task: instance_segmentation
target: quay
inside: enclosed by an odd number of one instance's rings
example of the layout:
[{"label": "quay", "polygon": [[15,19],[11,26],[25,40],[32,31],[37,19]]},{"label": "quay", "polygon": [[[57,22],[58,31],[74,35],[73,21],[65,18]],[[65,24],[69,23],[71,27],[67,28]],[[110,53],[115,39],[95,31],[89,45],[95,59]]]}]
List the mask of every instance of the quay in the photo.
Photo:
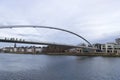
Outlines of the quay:
[{"label": "quay", "polygon": [[46,53],[46,55],[59,55],[63,56],[61,55],[72,56],[96,56],[109,57],[120,57],[120,54],[114,54],[102,53]]}]

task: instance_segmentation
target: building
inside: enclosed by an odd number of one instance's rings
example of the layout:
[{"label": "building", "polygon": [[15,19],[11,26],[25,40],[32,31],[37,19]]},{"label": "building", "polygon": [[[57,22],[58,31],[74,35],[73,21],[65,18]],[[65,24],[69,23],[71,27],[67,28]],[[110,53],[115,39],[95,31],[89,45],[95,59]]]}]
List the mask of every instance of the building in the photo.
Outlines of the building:
[{"label": "building", "polygon": [[36,47],[35,50],[36,53],[41,53],[42,52],[42,48],[40,47]]},{"label": "building", "polygon": [[96,48],[96,52],[102,52],[101,49],[101,45],[103,44],[97,43],[92,45],[94,46],[92,47]]},{"label": "building", "polygon": [[14,51],[13,47],[4,47],[3,49],[2,47],[2,52],[13,52]]},{"label": "building", "polygon": [[115,43],[105,43],[107,44],[102,44],[101,49],[103,52],[108,53],[114,53],[114,49]]},{"label": "building", "polygon": [[51,45],[46,46],[48,47],[43,47],[42,50],[43,53],[57,53],[55,54],[59,53],[63,53],[67,50],[72,48],[67,46],[63,46]]},{"label": "building", "polygon": [[31,46],[29,47],[6,47],[2,48],[3,53],[4,52],[17,53],[31,53],[36,54],[37,53],[38,54],[42,52],[42,48],[40,47]]},{"label": "building", "polygon": [[70,49],[64,51],[67,53],[83,53],[83,52],[82,48],[74,48]]},{"label": "building", "polygon": [[106,53],[110,53],[113,54],[111,53],[120,54],[120,45],[115,43],[105,43],[107,44],[102,44],[101,46],[101,50]]},{"label": "building", "polygon": [[115,40],[118,45],[120,45],[120,38],[118,38],[116,39]]}]

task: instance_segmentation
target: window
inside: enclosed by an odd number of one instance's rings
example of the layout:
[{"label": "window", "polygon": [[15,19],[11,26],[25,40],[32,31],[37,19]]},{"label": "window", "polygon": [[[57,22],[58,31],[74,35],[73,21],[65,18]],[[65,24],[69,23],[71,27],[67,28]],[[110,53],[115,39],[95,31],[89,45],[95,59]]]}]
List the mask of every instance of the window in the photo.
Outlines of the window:
[{"label": "window", "polygon": [[112,46],[107,46],[110,47]]}]

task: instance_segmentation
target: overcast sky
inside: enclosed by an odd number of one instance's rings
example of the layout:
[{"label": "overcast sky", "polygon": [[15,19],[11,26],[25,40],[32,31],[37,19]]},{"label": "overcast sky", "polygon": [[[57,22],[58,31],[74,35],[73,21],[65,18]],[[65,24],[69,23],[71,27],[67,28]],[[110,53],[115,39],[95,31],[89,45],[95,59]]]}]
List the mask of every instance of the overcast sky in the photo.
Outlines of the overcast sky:
[{"label": "overcast sky", "polygon": [[[32,25],[49,26],[61,28],[69,30],[74,32],[84,37],[89,41],[93,43],[101,42],[105,42],[114,41],[114,39],[120,36],[120,0],[0,0],[0,25]],[[16,36],[20,36],[24,37],[25,35],[29,38],[33,37],[34,35],[34,39],[39,39],[47,41],[52,40],[61,42],[68,41],[68,38],[72,40],[70,41],[73,42],[79,43],[79,39],[74,39],[78,37],[74,37],[74,38],[65,33],[61,32],[59,32],[51,30],[47,31],[44,29],[11,29],[13,30],[8,29],[6,30],[0,30],[1,34],[1,36],[6,36],[7,38],[10,34],[16,37]],[[63,36],[62,40],[59,39],[62,37]],[[59,38],[55,38],[59,36],[60,38],[58,39]],[[18,35],[14,35],[17,33],[18,33]],[[67,35],[65,37],[64,33],[65,34]],[[41,35],[41,33],[43,34],[45,35]],[[24,33],[24,35],[21,34]],[[30,33],[31,35],[31,36],[29,35]],[[37,38],[35,37],[36,35],[37,37]],[[39,35],[40,33],[40,37]]]}]

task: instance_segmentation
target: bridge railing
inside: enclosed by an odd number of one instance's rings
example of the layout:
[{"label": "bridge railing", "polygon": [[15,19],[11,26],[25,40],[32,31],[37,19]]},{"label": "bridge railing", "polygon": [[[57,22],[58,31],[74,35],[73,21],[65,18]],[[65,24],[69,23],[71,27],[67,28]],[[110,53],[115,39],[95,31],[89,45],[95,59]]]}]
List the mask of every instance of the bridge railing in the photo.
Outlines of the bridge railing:
[{"label": "bridge railing", "polygon": [[36,41],[38,40],[34,41],[32,40],[28,40],[17,38],[10,38],[4,37],[6,38],[1,37],[3,38],[0,38],[1,40],[8,41],[14,41],[25,42],[29,42],[42,43],[50,44],[63,45],[71,46],[75,46],[77,45],[72,45],[64,43],[51,42],[43,41]]}]

